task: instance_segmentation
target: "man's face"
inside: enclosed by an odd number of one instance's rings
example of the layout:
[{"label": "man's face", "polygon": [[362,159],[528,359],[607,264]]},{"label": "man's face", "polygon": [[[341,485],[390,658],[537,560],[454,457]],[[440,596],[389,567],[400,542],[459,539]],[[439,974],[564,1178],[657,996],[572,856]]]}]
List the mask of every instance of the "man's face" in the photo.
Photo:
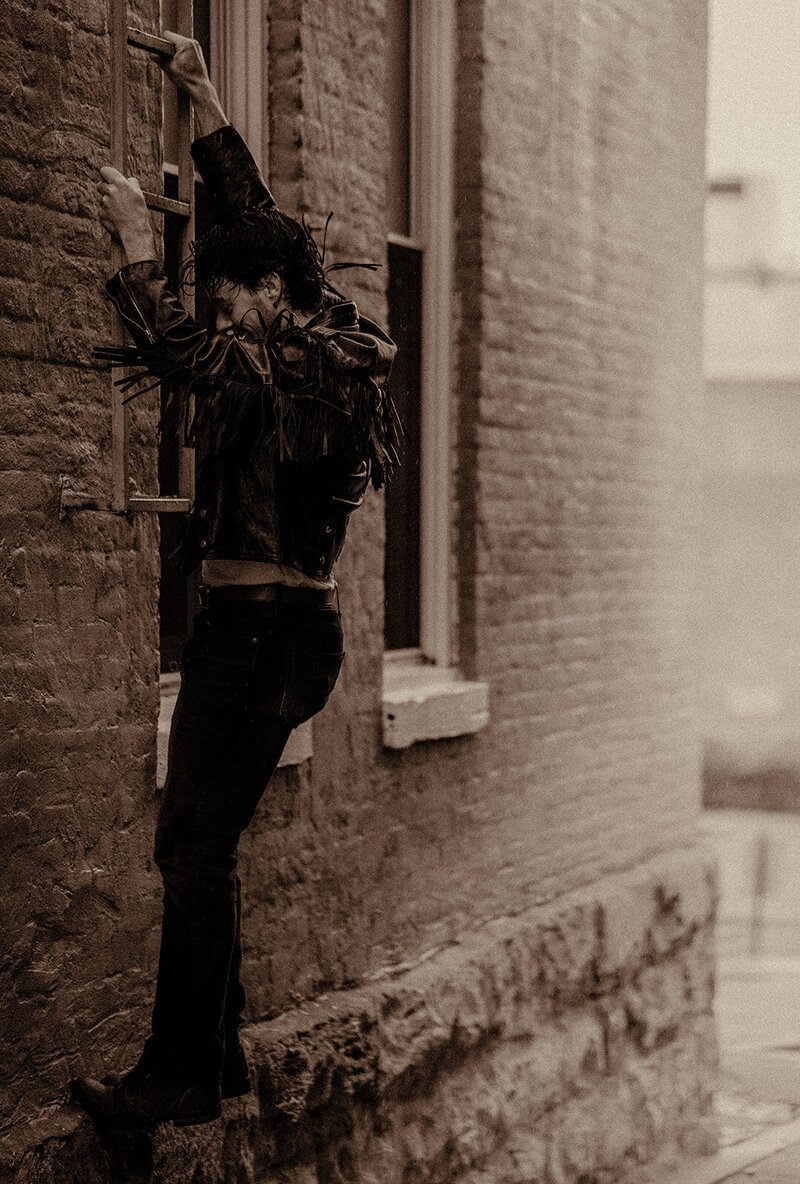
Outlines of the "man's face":
[{"label": "man's face", "polygon": [[215,329],[218,334],[229,334],[237,336],[244,340],[262,340],[265,331],[272,323],[279,311],[280,300],[276,301],[273,284],[269,284],[254,291],[226,280],[218,289],[212,301],[212,312]]}]

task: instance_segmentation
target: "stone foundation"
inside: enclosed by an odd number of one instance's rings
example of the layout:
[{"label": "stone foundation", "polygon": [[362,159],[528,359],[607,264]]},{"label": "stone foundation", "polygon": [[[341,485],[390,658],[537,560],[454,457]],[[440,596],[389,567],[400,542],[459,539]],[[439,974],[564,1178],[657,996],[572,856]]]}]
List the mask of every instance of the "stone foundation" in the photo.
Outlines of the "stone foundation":
[{"label": "stone foundation", "polygon": [[611,1184],[633,1166],[666,1154],[711,1151],[716,1140],[712,1106],[715,1065],[713,931],[717,895],[713,862],[705,850],[692,849],[661,856],[635,869],[515,916],[492,922],[462,941],[356,989],[328,996],[245,1032],[257,1088],[248,1098],[224,1103],[223,1121],[183,1130],[165,1126],[155,1134],[102,1135],[71,1105],[44,1120],[41,1143],[0,1176],[17,1184],[156,1184],[175,1181],[209,1184],[405,1183],[512,1184]]}]

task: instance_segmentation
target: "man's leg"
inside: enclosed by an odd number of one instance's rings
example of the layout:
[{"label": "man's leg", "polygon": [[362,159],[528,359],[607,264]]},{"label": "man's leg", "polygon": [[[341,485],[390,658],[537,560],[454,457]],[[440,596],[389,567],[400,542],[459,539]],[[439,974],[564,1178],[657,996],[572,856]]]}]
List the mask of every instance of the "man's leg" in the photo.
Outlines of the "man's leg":
[{"label": "man's leg", "polygon": [[[223,1016],[229,975],[234,971],[231,1010],[236,1020],[245,1001],[238,977],[236,849],[242,830],[247,826],[274,771],[292,727],[277,712],[283,692],[284,648],[274,617],[250,622],[250,628],[215,626],[204,615],[188,647],[183,683],[176,705],[170,739],[168,773],[157,826],[156,857],[164,881],[164,904],[158,978],[151,1034],[137,1068],[113,1086],[82,1079],[73,1084],[73,1095],[96,1117],[116,1125],[138,1126],[160,1121],[197,1122],[218,1116],[219,1090],[224,1041]],[[251,710],[252,680],[258,665],[258,716]]]},{"label": "man's leg", "polygon": [[[278,715],[292,728],[317,713],[324,705],[336,682],[343,655],[343,638],[340,611],[283,605],[278,614],[278,627],[282,641],[288,645],[288,652],[280,648],[280,671],[273,668],[271,651],[265,647],[260,649],[252,674],[249,704],[255,726],[250,733],[250,762],[258,767],[265,760],[259,749],[269,735],[269,721]],[[240,936],[241,914],[240,883],[237,875],[236,933],[226,993],[224,1020],[226,1054],[223,1075],[223,1096],[238,1096],[249,1091],[250,1084],[246,1061],[239,1042],[238,1030],[243,1018],[246,1000],[240,977],[242,958]]]},{"label": "man's leg", "polygon": [[238,974],[242,956],[238,939],[239,889],[236,865],[238,843],[275,769],[291,729],[276,713],[253,718],[246,694],[257,647],[268,664],[274,658],[277,678],[282,669],[282,651],[279,640],[255,634],[231,643],[235,652],[219,654],[219,640],[213,641],[205,658],[201,650],[189,668],[175,711],[168,776],[157,829],[155,853],[164,882],[164,909],[158,981],[148,1053],[168,1068],[174,1062],[198,1077],[219,1079],[225,1040],[223,1012],[227,998],[230,1020],[236,1026],[245,1001]]},{"label": "man's leg", "polygon": [[243,1022],[246,997],[241,982],[242,951],[241,942],[241,880],[235,872],[235,937],[226,991],[223,1022],[224,1040],[224,1055],[221,1082],[221,1093],[223,1098],[239,1097],[250,1092],[251,1087],[248,1063],[239,1038],[239,1029]]},{"label": "man's leg", "polygon": [[320,710],[335,684],[343,654],[340,614],[283,607],[280,614],[266,613],[265,605],[235,605],[212,621],[204,614],[185,653],[184,676],[173,719],[167,780],[157,829],[156,856],[165,883],[161,950],[152,1033],[138,1066],[114,1087],[83,1078],[73,1083],[73,1096],[97,1118],[121,1126],[141,1126],[171,1119],[177,1123],[206,1121],[219,1114],[219,1086],[227,1017],[230,1034],[245,1002],[238,974],[236,853],[239,837],[250,821],[293,727]]}]

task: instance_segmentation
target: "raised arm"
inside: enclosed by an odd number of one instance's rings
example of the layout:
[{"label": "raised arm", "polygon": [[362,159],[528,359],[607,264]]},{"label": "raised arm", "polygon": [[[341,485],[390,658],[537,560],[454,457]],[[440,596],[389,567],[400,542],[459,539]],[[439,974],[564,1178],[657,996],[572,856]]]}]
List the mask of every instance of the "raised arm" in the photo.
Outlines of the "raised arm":
[{"label": "raised arm", "polygon": [[172,32],[163,32],[163,37],[176,45],[175,53],[171,58],[159,57],[159,63],[165,75],[180,89],[186,92],[192,102],[198,136],[205,136],[229,124],[215,89],[211,82],[199,42]]},{"label": "raised arm", "polygon": [[167,31],[163,36],[177,46],[173,58],[159,58],[163,73],[191,99],[195,116],[197,137],[190,150],[204,183],[212,206],[218,214],[255,207],[272,207],[276,204],[252,156],[240,135],[229,123],[208,73],[198,42]]},{"label": "raised arm", "polygon": [[[164,74],[190,97],[193,105],[198,136],[192,146],[192,156],[205,183],[211,203],[218,212],[263,206],[274,207],[275,202],[253,158],[241,137],[229,123],[216,91],[210,79],[200,46],[196,41],[166,31],[163,36],[175,44],[176,52],[172,58],[159,58]],[[146,205],[137,178],[124,176],[118,170],[107,165],[100,170],[102,179],[98,186],[101,199],[100,219],[102,224],[122,246],[126,264],[158,259],[154,237]]]}]

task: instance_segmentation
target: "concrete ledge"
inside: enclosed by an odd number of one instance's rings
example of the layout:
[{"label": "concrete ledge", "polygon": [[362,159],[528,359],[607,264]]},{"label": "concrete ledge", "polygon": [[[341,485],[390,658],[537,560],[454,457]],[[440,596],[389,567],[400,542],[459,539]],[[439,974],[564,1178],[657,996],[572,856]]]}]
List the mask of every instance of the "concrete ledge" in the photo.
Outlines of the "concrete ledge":
[{"label": "concrete ledge", "polygon": [[397,1184],[410,1179],[476,1184],[502,1180],[504,1184],[577,1184],[580,1180],[614,1181],[634,1166],[654,1161],[671,1146],[688,1156],[714,1151],[713,922],[716,898],[714,868],[699,848],[675,852],[515,917],[503,917],[411,966],[389,967],[358,989],[320,997],[288,1013],[245,1030],[256,1089],[248,1098],[224,1103],[222,1121],[182,1131],[161,1127],[154,1136],[100,1136],[74,1107],[62,1106],[46,1139],[0,1176],[17,1184],[79,1184],[145,1180],[150,1184],[202,1179],[203,1184],[314,1184],[321,1181]]},{"label": "concrete ledge", "polygon": [[[171,673],[160,676],[161,699],[157,735],[157,788],[163,788],[166,778],[169,736],[174,709],[180,687],[180,673]],[[299,765],[313,756],[313,735],[310,720],[292,732],[279,762],[279,767]]]},{"label": "concrete ledge", "polygon": [[383,746],[393,749],[404,749],[419,741],[454,737],[480,731],[489,721],[488,699],[489,693],[488,683],[466,681],[458,670],[437,668],[417,661],[399,662],[389,660],[384,666],[383,705]]}]

